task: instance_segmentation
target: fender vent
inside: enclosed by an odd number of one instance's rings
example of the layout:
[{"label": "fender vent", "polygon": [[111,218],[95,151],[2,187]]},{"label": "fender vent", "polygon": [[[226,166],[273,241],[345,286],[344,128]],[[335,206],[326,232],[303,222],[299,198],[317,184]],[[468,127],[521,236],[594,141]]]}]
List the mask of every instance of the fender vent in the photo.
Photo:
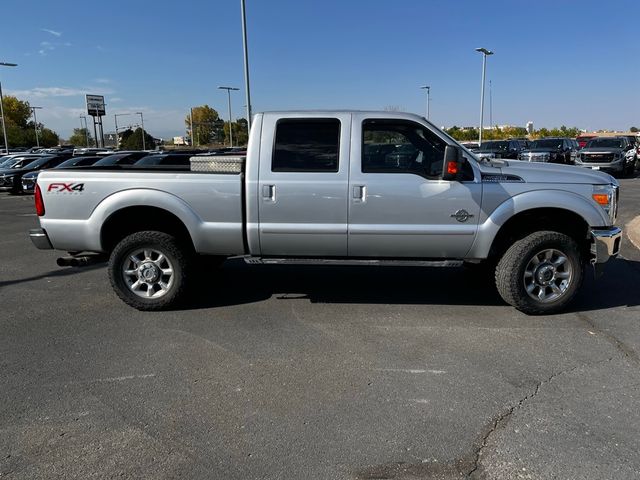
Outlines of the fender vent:
[{"label": "fender vent", "polygon": [[524,180],[520,177],[515,175],[507,174],[482,174],[482,182],[493,183],[524,183]]}]

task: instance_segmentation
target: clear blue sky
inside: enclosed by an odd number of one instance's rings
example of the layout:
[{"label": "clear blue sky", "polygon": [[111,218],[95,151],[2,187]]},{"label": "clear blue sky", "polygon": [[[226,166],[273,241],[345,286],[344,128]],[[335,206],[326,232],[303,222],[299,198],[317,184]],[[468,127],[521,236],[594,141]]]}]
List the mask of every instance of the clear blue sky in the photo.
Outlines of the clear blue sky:
[{"label": "clear blue sky", "polygon": [[[280,109],[381,109],[391,106],[425,115],[425,92],[417,87],[428,83],[432,88],[431,119],[439,125],[476,125],[479,115],[481,56],[473,50],[480,45],[495,51],[488,64],[487,79],[493,82],[493,123],[523,125],[531,119],[536,127],[564,125],[590,129],[625,129],[632,125],[640,126],[640,19],[637,0],[581,1],[451,0],[317,0],[247,0],[253,111]],[[83,113],[84,93],[105,94],[107,105],[105,131],[113,131],[113,113],[143,110],[147,129],[156,136],[182,135],[188,107],[208,103],[227,118],[226,93],[215,88],[220,84],[241,87],[233,96],[233,116],[244,116],[244,88],[239,0],[144,1],[2,0],[0,60],[19,63],[18,69],[0,68],[3,89],[44,108],[37,118],[66,137],[79,124],[78,115]]]}]

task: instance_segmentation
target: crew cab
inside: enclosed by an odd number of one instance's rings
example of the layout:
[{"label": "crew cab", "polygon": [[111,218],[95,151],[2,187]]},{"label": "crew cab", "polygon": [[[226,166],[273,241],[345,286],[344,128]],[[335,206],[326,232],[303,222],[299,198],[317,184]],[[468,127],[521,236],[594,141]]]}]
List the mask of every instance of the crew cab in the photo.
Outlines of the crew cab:
[{"label": "crew cab", "polygon": [[416,115],[394,112],[320,111],[312,112],[270,112],[255,115],[245,156],[197,155],[183,166],[136,165],[105,169],[47,170],[38,177],[35,200],[41,228],[30,231],[33,243],[39,248],[65,250],[72,256],[59,259],[59,265],[74,265],[91,261],[87,251],[109,256],[108,271],[113,289],[124,302],[143,311],[172,307],[183,300],[197,266],[239,256],[249,263],[282,263],[459,266],[465,264],[485,264],[495,277],[497,288],[504,301],[529,314],[550,313],[563,308],[575,296],[589,262],[600,272],[607,261],[618,254],[621,230],[615,226],[619,188],[616,179],[604,173],[560,165],[533,165],[515,160],[479,159],[427,120]]}]

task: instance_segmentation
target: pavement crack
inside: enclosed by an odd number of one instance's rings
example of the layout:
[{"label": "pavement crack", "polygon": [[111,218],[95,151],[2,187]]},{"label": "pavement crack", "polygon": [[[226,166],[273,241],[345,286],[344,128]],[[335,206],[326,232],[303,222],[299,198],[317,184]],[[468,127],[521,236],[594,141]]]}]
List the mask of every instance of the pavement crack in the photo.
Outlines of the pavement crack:
[{"label": "pavement crack", "polygon": [[556,377],[570,373],[580,368],[588,367],[592,367],[602,363],[606,363],[612,361],[615,357],[610,357],[603,360],[591,363],[577,365],[567,369],[554,373],[550,376],[536,384],[532,391],[523,397],[516,403],[495,418],[490,424],[482,436],[478,446],[475,451],[472,467],[467,473],[468,478],[476,478],[479,473],[480,461],[484,450],[488,445],[490,437],[498,430],[504,428],[509,421],[514,412],[520,409],[528,402],[538,395],[543,385],[550,384]]},{"label": "pavement crack", "polygon": [[601,336],[618,350],[622,354],[624,358],[638,366],[640,366],[640,357],[636,351],[612,334],[599,328],[588,316],[581,312],[576,312],[577,317],[588,325],[590,330],[594,331]]}]

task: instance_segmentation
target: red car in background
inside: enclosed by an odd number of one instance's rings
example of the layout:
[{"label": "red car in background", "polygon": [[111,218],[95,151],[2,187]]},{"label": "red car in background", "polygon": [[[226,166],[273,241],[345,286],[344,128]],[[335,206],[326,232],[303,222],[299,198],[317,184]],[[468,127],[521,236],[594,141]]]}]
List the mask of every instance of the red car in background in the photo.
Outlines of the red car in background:
[{"label": "red car in background", "polygon": [[596,135],[578,135],[580,136],[576,137],[576,142],[577,140],[580,149],[584,148],[587,142],[591,139],[596,137]]}]

